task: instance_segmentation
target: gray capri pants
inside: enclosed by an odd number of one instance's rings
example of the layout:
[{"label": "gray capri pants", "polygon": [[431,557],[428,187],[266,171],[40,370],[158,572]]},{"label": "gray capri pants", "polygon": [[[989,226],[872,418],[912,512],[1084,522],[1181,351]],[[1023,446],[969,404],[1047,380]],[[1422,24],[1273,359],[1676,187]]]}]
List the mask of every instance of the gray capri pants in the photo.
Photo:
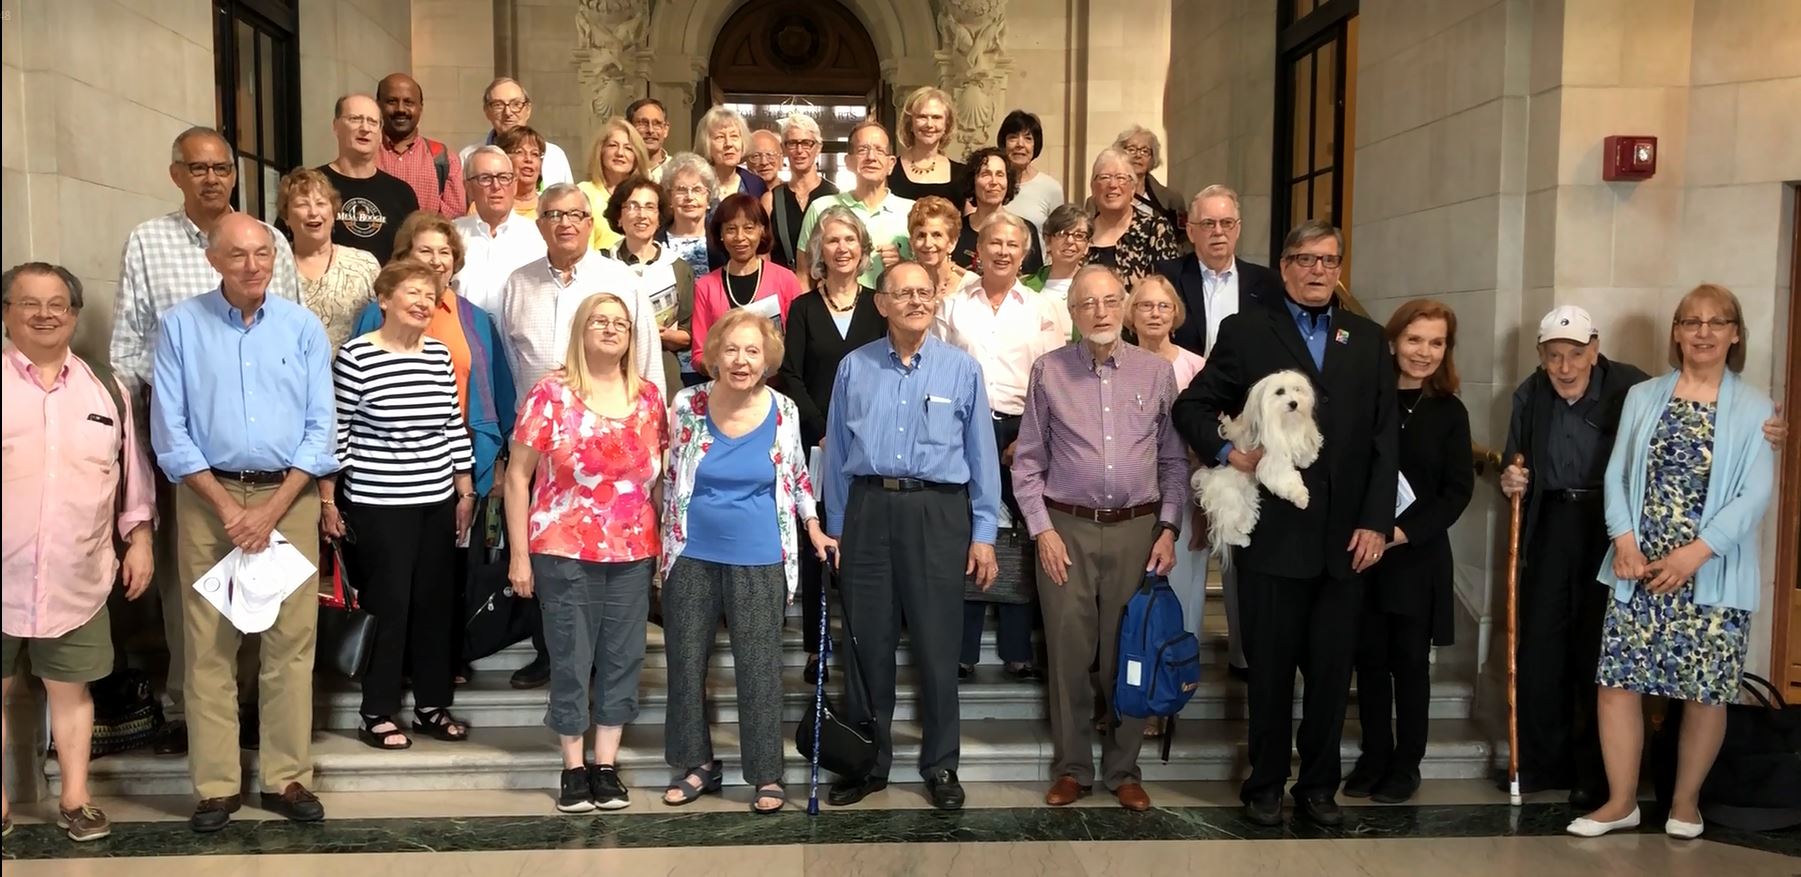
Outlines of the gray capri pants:
[{"label": "gray capri pants", "polygon": [[583,735],[591,725],[622,726],[638,716],[638,689],[645,651],[647,619],[654,558],[620,563],[600,563],[542,554],[531,555],[535,596],[539,601],[550,668],[550,700],[544,724],[557,734],[570,737]]}]

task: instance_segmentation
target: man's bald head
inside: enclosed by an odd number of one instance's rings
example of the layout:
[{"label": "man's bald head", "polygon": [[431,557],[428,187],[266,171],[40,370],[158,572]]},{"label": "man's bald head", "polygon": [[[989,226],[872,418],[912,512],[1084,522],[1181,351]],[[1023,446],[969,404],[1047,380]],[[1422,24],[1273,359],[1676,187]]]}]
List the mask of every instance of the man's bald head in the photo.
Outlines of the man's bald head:
[{"label": "man's bald head", "polygon": [[221,276],[221,286],[229,302],[241,309],[259,306],[273,274],[277,248],[272,230],[262,222],[245,213],[231,213],[221,218],[210,233],[207,250],[208,261]]}]

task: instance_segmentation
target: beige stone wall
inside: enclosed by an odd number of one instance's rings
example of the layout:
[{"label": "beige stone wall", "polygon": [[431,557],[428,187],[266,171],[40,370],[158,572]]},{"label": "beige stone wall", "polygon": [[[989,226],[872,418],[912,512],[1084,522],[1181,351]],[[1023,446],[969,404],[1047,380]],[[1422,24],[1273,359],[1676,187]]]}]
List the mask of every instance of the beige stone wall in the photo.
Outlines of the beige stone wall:
[{"label": "beige stone wall", "polygon": [[1009,7],[1007,46],[1013,65],[1002,115],[1013,108],[1026,109],[1038,115],[1045,130],[1044,148],[1036,166],[1064,184],[1066,195],[1071,192],[1070,181],[1086,179],[1082,150],[1070,147],[1082,139],[1083,122],[1076,94],[1070,86],[1073,71],[1070,45],[1079,29],[1071,26],[1071,0],[1011,0]]},{"label": "beige stone wall", "polygon": [[1275,6],[1260,0],[1215,0],[1211,2],[1173,2],[1163,116],[1168,129],[1165,179],[1190,195],[1211,184],[1222,183],[1240,192],[1241,214],[1250,232],[1241,237],[1241,254],[1251,261],[1268,262],[1274,100]]},{"label": "beige stone wall", "polygon": [[482,140],[490,129],[481,107],[483,90],[495,77],[494,16],[492,0],[412,0],[412,75],[419,81],[427,102],[421,125],[426,135],[450,144],[453,149]]},{"label": "beige stone wall", "polygon": [[[1079,140],[1072,137],[1071,143],[1081,143],[1081,155],[1072,158],[1072,175],[1080,183],[1075,189],[1086,198],[1092,159],[1099,151],[1112,145],[1118,134],[1134,123],[1153,130],[1164,144],[1166,164],[1170,138],[1164,124],[1164,96],[1172,48],[1170,38],[1173,8],[1176,4],[1154,0],[1113,0],[1087,4],[1089,13],[1078,46],[1080,88],[1084,93],[1084,119],[1086,128]],[[1155,171],[1153,175],[1168,181],[1168,167]]]},{"label": "beige stone wall", "polygon": [[373,95],[379,80],[388,73],[412,70],[412,0],[312,0],[299,4],[302,101],[302,156],[305,165],[314,166],[330,161],[337,152],[330,125],[334,103],[343,94],[360,92]]}]

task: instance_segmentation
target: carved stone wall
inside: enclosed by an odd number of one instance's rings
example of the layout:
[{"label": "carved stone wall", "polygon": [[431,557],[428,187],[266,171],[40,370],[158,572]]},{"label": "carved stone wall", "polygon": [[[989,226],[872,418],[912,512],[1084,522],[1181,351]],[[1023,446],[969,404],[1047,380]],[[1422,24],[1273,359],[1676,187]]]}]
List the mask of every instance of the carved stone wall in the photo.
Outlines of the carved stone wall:
[{"label": "carved stone wall", "polygon": [[1007,85],[1013,62],[1006,51],[1007,0],[941,0],[936,19],[940,48],[935,54],[940,70],[940,87],[952,97],[957,127],[951,134],[947,153],[955,157],[994,143],[995,127],[1006,111]]},{"label": "carved stone wall", "polygon": [[591,116],[589,128],[595,128],[610,118],[621,116],[632,101],[643,95],[650,54],[648,41],[652,11],[652,0],[580,0],[575,17],[576,48],[574,58],[582,95]]}]

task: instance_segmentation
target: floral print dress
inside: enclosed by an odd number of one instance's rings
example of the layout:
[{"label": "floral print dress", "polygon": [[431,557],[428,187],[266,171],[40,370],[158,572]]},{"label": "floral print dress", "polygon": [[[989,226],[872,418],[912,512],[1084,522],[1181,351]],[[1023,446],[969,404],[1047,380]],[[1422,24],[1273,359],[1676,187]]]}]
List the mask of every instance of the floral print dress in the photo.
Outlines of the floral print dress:
[{"label": "floral print dress", "polygon": [[669,445],[662,395],[650,381],[641,381],[635,409],[623,418],[606,417],[592,410],[565,385],[559,372],[550,374],[534,386],[521,408],[513,440],[540,452],[528,524],[529,552],[598,563],[625,563],[658,556],[660,550],[657,511],[651,497],[661,472],[662,458]]},{"label": "floral print dress", "polygon": [[[1603,626],[1602,652],[1597,677],[1599,685],[1711,705],[1735,702],[1747,653],[1751,611],[1695,604],[1692,578],[1672,593],[1652,595],[1640,583],[1626,602],[1611,601]],[[1653,561],[1697,538],[1712,464],[1716,404],[1673,398],[1653,430],[1647,460],[1646,499],[1637,534],[1644,557]]]}]

